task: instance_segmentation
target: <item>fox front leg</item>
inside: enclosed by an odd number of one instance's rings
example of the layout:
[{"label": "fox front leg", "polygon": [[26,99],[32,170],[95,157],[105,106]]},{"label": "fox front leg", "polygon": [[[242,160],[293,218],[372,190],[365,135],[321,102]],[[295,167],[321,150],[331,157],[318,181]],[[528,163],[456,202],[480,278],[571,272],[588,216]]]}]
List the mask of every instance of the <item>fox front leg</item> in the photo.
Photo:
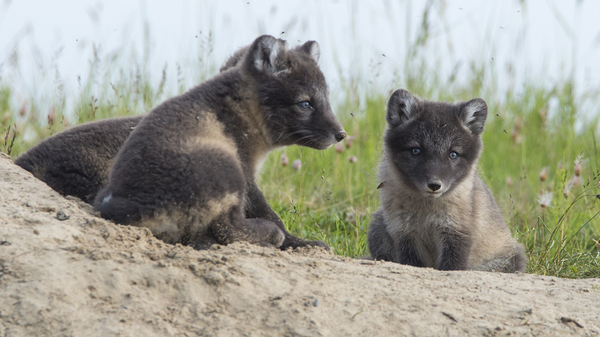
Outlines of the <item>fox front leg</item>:
[{"label": "fox front leg", "polygon": [[468,266],[468,261],[472,243],[472,239],[471,235],[466,235],[463,233],[445,233],[443,240],[442,251],[439,259],[438,270],[466,270]]},{"label": "fox front leg", "polygon": [[265,246],[272,245],[279,248],[283,242],[285,237],[282,231],[273,222],[263,219],[245,219],[241,205],[232,208],[226,213],[219,217],[215,218],[211,224],[210,230],[216,241],[220,244],[229,244],[238,241],[244,241]]},{"label": "fox front leg", "polygon": [[423,267],[425,266],[420,257],[416,248],[414,238],[408,235],[403,235],[405,236],[400,237],[396,245],[397,261],[394,261],[402,264],[409,265],[417,267]]}]

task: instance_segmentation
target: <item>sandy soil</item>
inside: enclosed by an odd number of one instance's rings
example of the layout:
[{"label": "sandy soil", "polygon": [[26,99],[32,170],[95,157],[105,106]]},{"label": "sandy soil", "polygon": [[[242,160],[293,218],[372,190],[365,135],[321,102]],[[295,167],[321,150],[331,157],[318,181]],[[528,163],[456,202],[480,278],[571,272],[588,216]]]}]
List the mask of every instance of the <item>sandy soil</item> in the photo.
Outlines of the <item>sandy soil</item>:
[{"label": "sandy soil", "polygon": [[96,217],[88,205],[62,197],[0,154],[0,336],[113,336],[376,336],[403,335],[436,336],[572,335],[585,336],[600,335],[600,279],[571,280],[533,275],[474,272],[444,272],[389,263],[346,259],[318,249],[282,251],[240,243],[227,246],[214,246],[208,251],[194,251],[188,247],[168,245],[156,239],[145,229],[116,225]]}]

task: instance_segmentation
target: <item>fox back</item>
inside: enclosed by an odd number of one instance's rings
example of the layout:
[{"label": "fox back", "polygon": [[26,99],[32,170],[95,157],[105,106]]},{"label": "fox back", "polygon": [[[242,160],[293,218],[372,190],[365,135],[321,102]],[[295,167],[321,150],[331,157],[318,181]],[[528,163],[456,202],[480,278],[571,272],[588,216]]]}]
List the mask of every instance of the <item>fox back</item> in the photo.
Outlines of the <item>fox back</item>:
[{"label": "fox back", "polygon": [[62,194],[75,196],[87,202],[92,203],[98,191],[107,183],[110,168],[120,148],[131,132],[144,116],[131,116],[97,121],[79,125],[56,134],[46,139],[17,158],[15,163],[31,173],[37,178],[45,182],[52,188]]},{"label": "fox back", "polygon": [[[105,119],[78,125],[58,133],[46,139],[17,158],[15,163],[31,173],[37,178],[45,182],[52,188],[61,194],[75,196],[89,203],[93,202],[98,191],[107,184],[110,168],[119,150],[131,132],[144,116],[136,116]],[[225,62],[219,71],[224,72],[237,65],[249,48],[245,47],[237,51]]]}]

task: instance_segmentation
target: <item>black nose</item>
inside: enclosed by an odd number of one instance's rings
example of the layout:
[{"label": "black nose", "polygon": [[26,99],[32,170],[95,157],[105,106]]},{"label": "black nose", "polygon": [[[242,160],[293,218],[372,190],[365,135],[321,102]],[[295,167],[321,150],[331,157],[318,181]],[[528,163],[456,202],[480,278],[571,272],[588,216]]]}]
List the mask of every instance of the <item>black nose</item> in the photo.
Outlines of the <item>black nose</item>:
[{"label": "black nose", "polygon": [[335,136],[336,141],[339,142],[346,138],[347,137],[347,133],[344,131],[337,133]]},{"label": "black nose", "polygon": [[435,182],[431,182],[427,185],[430,190],[434,191],[434,192],[439,190],[441,187],[441,182],[437,181],[433,181]]}]

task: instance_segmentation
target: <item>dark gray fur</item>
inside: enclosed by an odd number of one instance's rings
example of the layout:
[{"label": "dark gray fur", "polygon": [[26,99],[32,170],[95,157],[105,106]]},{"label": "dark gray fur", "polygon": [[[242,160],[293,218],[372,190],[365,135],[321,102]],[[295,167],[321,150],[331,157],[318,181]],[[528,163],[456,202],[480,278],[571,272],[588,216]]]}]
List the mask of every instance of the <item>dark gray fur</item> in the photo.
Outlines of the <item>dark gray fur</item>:
[{"label": "dark gray fur", "polygon": [[368,245],[373,258],[422,267],[431,267],[442,270],[478,270],[512,272],[525,270],[526,260],[523,247],[514,240],[490,191],[477,174],[477,164],[483,147],[481,137],[487,115],[487,104],[480,98],[457,104],[423,101],[405,90],[399,89],[390,96],[386,118],[388,125],[384,138],[384,150],[379,169],[379,178],[384,184],[380,190],[381,208],[373,214],[368,235]]},{"label": "dark gray fur", "polygon": [[285,247],[309,245],[325,245],[320,242],[307,242],[293,236],[285,230],[284,224],[267,203],[254,178],[261,162],[273,148],[295,144],[323,150],[346,136],[330,107],[326,82],[317,64],[318,46],[314,40],[292,50],[287,49],[285,41],[262,35],[238,56],[234,66],[186,93],[165,102],[154,109],[140,122],[122,147],[111,170],[109,184],[97,195],[94,205],[103,217],[120,223],[149,227],[156,236],[168,242],[180,242],[197,246],[213,239],[222,244],[240,240]]},{"label": "dark gray fur", "polygon": [[250,47],[251,46],[247,46],[241,48],[234,53],[220,68],[218,71],[223,72],[238,65],[239,65],[246,55],[247,52]]},{"label": "dark gray fur", "polygon": [[[91,204],[99,190],[107,184],[110,168],[119,150],[133,129],[144,116],[138,116],[108,119],[82,124],[58,133],[44,140],[17,158],[14,163],[31,173],[37,178],[43,181],[56,191],[62,194],[75,196]],[[243,47],[232,55],[220,69],[221,73],[237,65],[249,47]]]},{"label": "dark gray fur", "polygon": [[108,181],[109,170],[119,150],[133,129],[144,116],[133,116],[103,120],[79,125],[49,137],[17,158],[14,163],[31,173],[37,178],[43,181],[61,194],[75,196],[87,202],[92,203],[97,193]]}]

